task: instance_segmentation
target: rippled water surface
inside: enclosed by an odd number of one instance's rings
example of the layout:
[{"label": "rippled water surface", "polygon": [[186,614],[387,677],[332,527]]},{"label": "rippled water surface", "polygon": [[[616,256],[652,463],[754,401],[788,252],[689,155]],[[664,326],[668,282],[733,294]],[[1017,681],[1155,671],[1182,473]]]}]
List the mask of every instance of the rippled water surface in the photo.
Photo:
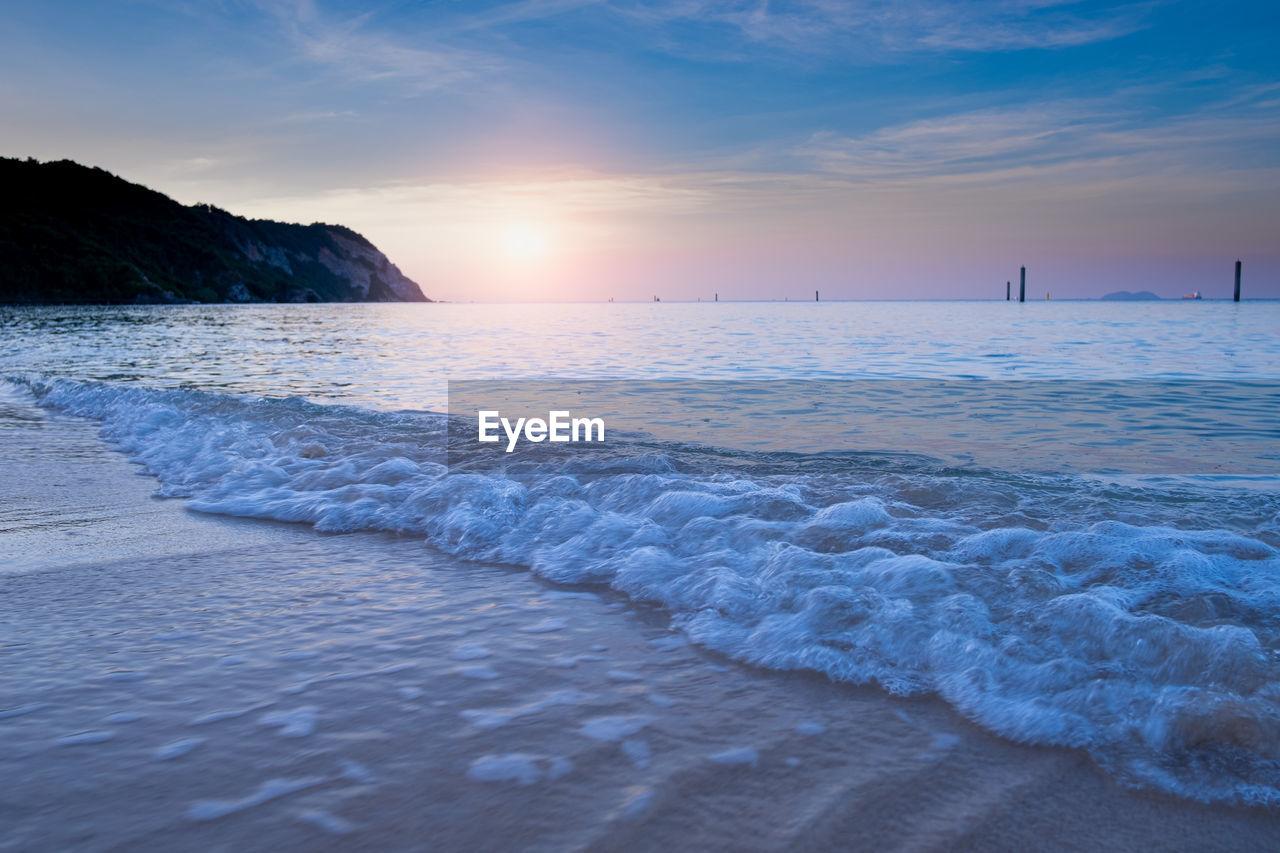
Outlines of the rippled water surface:
[{"label": "rippled water surface", "polygon": [[[447,380],[520,377],[755,379],[978,378],[1009,380],[1280,380],[1280,303],[1006,303],[636,304],[632,305],[403,305],[4,309],[7,346],[0,359],[16,413],[34,406],[98,421],[104,439],[155,476],[158,491],[204,513],[300,522],[331,532],[384,531],[416,537],[454,558],[520,567],[555,583],[606,585],[631,600],[651,602],[696,645],[767,669],[809,671],[903,696],[935,696],[987,731],[1020,743],[1078,748],[1121,781],[1201,800],[1280,806],[1280,498],[1267,482],[1247,489],[1229,482],[1106,482],[985,463],[978,466],[849,454],[776,457],[751,451],[634,444],[601,456],[544,461],[515,473],[449,470],[443,438]],[[1161,430],[1159,412],[1132,420],[1133,439]],[[1267,413],[1252,405],[1249,416],[1263,431],[1252,452],[1267,455]],[[1180,404],[1190,424],[1200,415],[1193,398]]]},{"label": "rippled water surface", "polygon": [[1280,379],[1280,302],[1116,303],[876,302],[870,303],[770,303],[491,305],[414,304],[0,308],[0,323],[8,343],[0,355],[0,375],[18,372],[258,394],[346,400],[377,408],[444,409],[446,380],[527,377],[736,379],[901,377],[1099,379]]}]

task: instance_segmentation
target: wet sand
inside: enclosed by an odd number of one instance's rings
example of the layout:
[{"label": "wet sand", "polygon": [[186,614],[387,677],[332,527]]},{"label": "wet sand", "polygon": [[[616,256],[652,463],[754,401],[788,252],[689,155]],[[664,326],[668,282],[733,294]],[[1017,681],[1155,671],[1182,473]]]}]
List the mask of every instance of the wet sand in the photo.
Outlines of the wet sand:
[{"label": "wet sand", "polygon": [[18,782],[0,786],[0,850],[319,849],[559,850],[568,849],[1008,849],[1280,849],[1280,813],[1202,804],[1120,787],[1082,753],[1014,745],[980,731],[936,700],[897,700],[876,689],[834,684],[819,675],[758,671],[689,645],[669,630],[664,614],[600,588],[556,587],[519,570],[456,561],[413,539],[376,534],[320,535],[305,527],[203,516],[149,496],[154,484],[96,439],[94,425],[13,403],[0,414],[0,477],[11,486],[0,516],[0,776]]}]

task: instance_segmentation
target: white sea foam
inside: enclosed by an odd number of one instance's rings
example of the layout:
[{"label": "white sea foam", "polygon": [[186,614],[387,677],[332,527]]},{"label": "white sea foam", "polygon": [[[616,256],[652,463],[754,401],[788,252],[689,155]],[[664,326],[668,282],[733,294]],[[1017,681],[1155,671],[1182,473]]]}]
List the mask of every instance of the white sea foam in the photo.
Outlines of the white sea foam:
[{"label": "white sea foam", "polygon": [[205,738],[195,737],[197,738],[186,738],[175,741],[157,748],[153,754],[156,760],[172,760],[188,753],[204,742]]},{"label": "white sea foam", "polygon": [[[443,453],[443,418],[427,414],[377,413],[348,407],[58,380],[30,385],[44,404],[101,420],[103,435],[158,478],[160,495],[185,497],[196,511],[309,523],[324,531],[381,530],[418,534],[443,551],[466,558],[526,566],[553,582],[598,583],[665,607],[686,638],[736,659],[771,668],[816,670],[840,681],[877,684],[896,695],[937,694],[979,725],[1018,741],[1083,748],[1128,783],[1145,783],[1197,798],[1280,804],[1280,570],[1280,498],[1266,493],[1132,490],[1071,479],[884,465],[852,459],[827,460],[821,465],[645,449],[546,461],[519,476],[447,470]],[[553,633],[570,627],[562,616],[523,626],[530,633]]]},{"label": "white sea foam", "polygon": [[591,694],[573,689],[553,691],[540,699],[520,706],[488,709],[466,709],[460,712],[461,716],[477,728],[485,730],[497,728],[519,718],[532,715],[559,705],[574,705],[586,703],[593,698]]},{"label": "white sea foam", "polygon": [[649,715],[635,714],[600,717],[590,720],[581,727],[580,732],[590,738],[601,741],[619,741],[631,735],[638,733],[652,724],[654,718]]},{"label": "white sea foam", "polygon": [[315,730],[318,718],[318,712],[316,708],[311,706],[307,706],[287,711],[276,711],[265,714],[260,719],[261,725],[277,728],[279,736],[293,738],[310,736]]},{"label": "white sea foam", "polygon": [[254,792],[238,800],[201,801],[194,804],[187,810],[187,819],[193,821],[204,821],[217,819],[268,802],[283,796],[323,784],[326,780],[322,778],[310,778],[290,779],[279,778],[268,780],[260,785]]},{"label": "white sea foam", "polygon": [[340,774],[343,779],[369,785],[375,781],[372,772],[364,765],[351,759],[344,759],[339,762],[340,770]]},{"label": "white sea foam", "polygon": [[611,670],[606,673],[606,676],[609,680],[617,682],[636,682],[642,680],[642,676],[634,672],[622,670]]},{"label": "white sea foam", "polygon": [[714,763],[726,766],[755,766],[759,759],[758,751],[751,747],[735,747],[711,754],[708,758]]}]

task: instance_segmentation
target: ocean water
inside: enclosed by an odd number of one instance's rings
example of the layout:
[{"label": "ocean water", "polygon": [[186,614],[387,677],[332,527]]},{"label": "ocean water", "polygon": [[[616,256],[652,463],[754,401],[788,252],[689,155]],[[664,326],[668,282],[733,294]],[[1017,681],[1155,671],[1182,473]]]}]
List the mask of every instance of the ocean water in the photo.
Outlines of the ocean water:
[{"label": "ocean water", "polygon": [[413,409],[444,410],[448,379],[507,379],[511,378],[682,379],[1032,378],[1043,379],[1275,379],[1280,376],[1280,348],[1276,333],[1280,302],[1225,302],[1131,304],[1092,302],[1011,303],[965,302],[756,303],[520,305],[440,305],[248,306],[0,308],[0,321],[11,343],[0,356],[4,374],[34,372],[160,387],[191,387],[213,391],[340,401],[380,410]]},{"label": "ocean water", "polygon": [[[887,303],[608,305],[359,305],[0,309],[6,400],[95,424],[105,447],[141,465],[159,495],[205,515],[304,523],[319,533],[391,533],[454,567],[503,565],[555,584],[587,587],[652,610],[677,639],[767,672],[804,671],[896,696],[937,698],[977,727],[1008,742],[1078,750],[1120,784],[1202,802],[1280,807],[1280,437],[1275,388],[1280,379],[1280,303]],[[698,380],[843,382],[941,380],[1034,391],[1052,401],[1056,383],[1095,382],[1140,393],[1089,396],[1093,423],[1110,418],[1132,460],[1173,453],[1159,470],[1100,477],[1084,451],[1041,451],[1042,461],[1066,456],[1067,467],[1015,464],[1024,454],[953,458],[904,438],[874,454],[809,442],[785,453],[700,434],[694,442],[647,436],[613,454],[554,456],[507,471],[450,467],[445,444],[449,381],[478,380]],[[550,757],[516,752],[471,764],[471,778],[524,782],[552,778],[566,768]],[[1243,423],[1225,469],[1177,450],[1226,424]],[[628,743],[633,764],[644,765],[650,746],[632,736],[650,724],[635,714],[604,717],[596,740]],[[729,744],[719,763],[754,766],[757,754]],[[1030,428],[1045,420],[1045,405],[1025,407],[1018,424]],[[1222,388],[1243,388],[1245,405],[1232,409]],[[307,713],[275,722],[308,730]],[[540,702],[582,704],[570,691]],[[476,724],[508,722],[511,708]]]}]

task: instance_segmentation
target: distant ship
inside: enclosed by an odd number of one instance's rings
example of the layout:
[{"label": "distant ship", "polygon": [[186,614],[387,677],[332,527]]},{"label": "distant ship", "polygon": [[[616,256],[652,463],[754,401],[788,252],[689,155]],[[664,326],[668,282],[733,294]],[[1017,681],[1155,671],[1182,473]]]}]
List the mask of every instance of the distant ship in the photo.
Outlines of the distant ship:
[{"label": "distant ship", "polygon": [[1183,295],[1181,299],[1188,300],[1198,300],[1202,299],[1201,293],[1198,290],[1189,295]]}]

